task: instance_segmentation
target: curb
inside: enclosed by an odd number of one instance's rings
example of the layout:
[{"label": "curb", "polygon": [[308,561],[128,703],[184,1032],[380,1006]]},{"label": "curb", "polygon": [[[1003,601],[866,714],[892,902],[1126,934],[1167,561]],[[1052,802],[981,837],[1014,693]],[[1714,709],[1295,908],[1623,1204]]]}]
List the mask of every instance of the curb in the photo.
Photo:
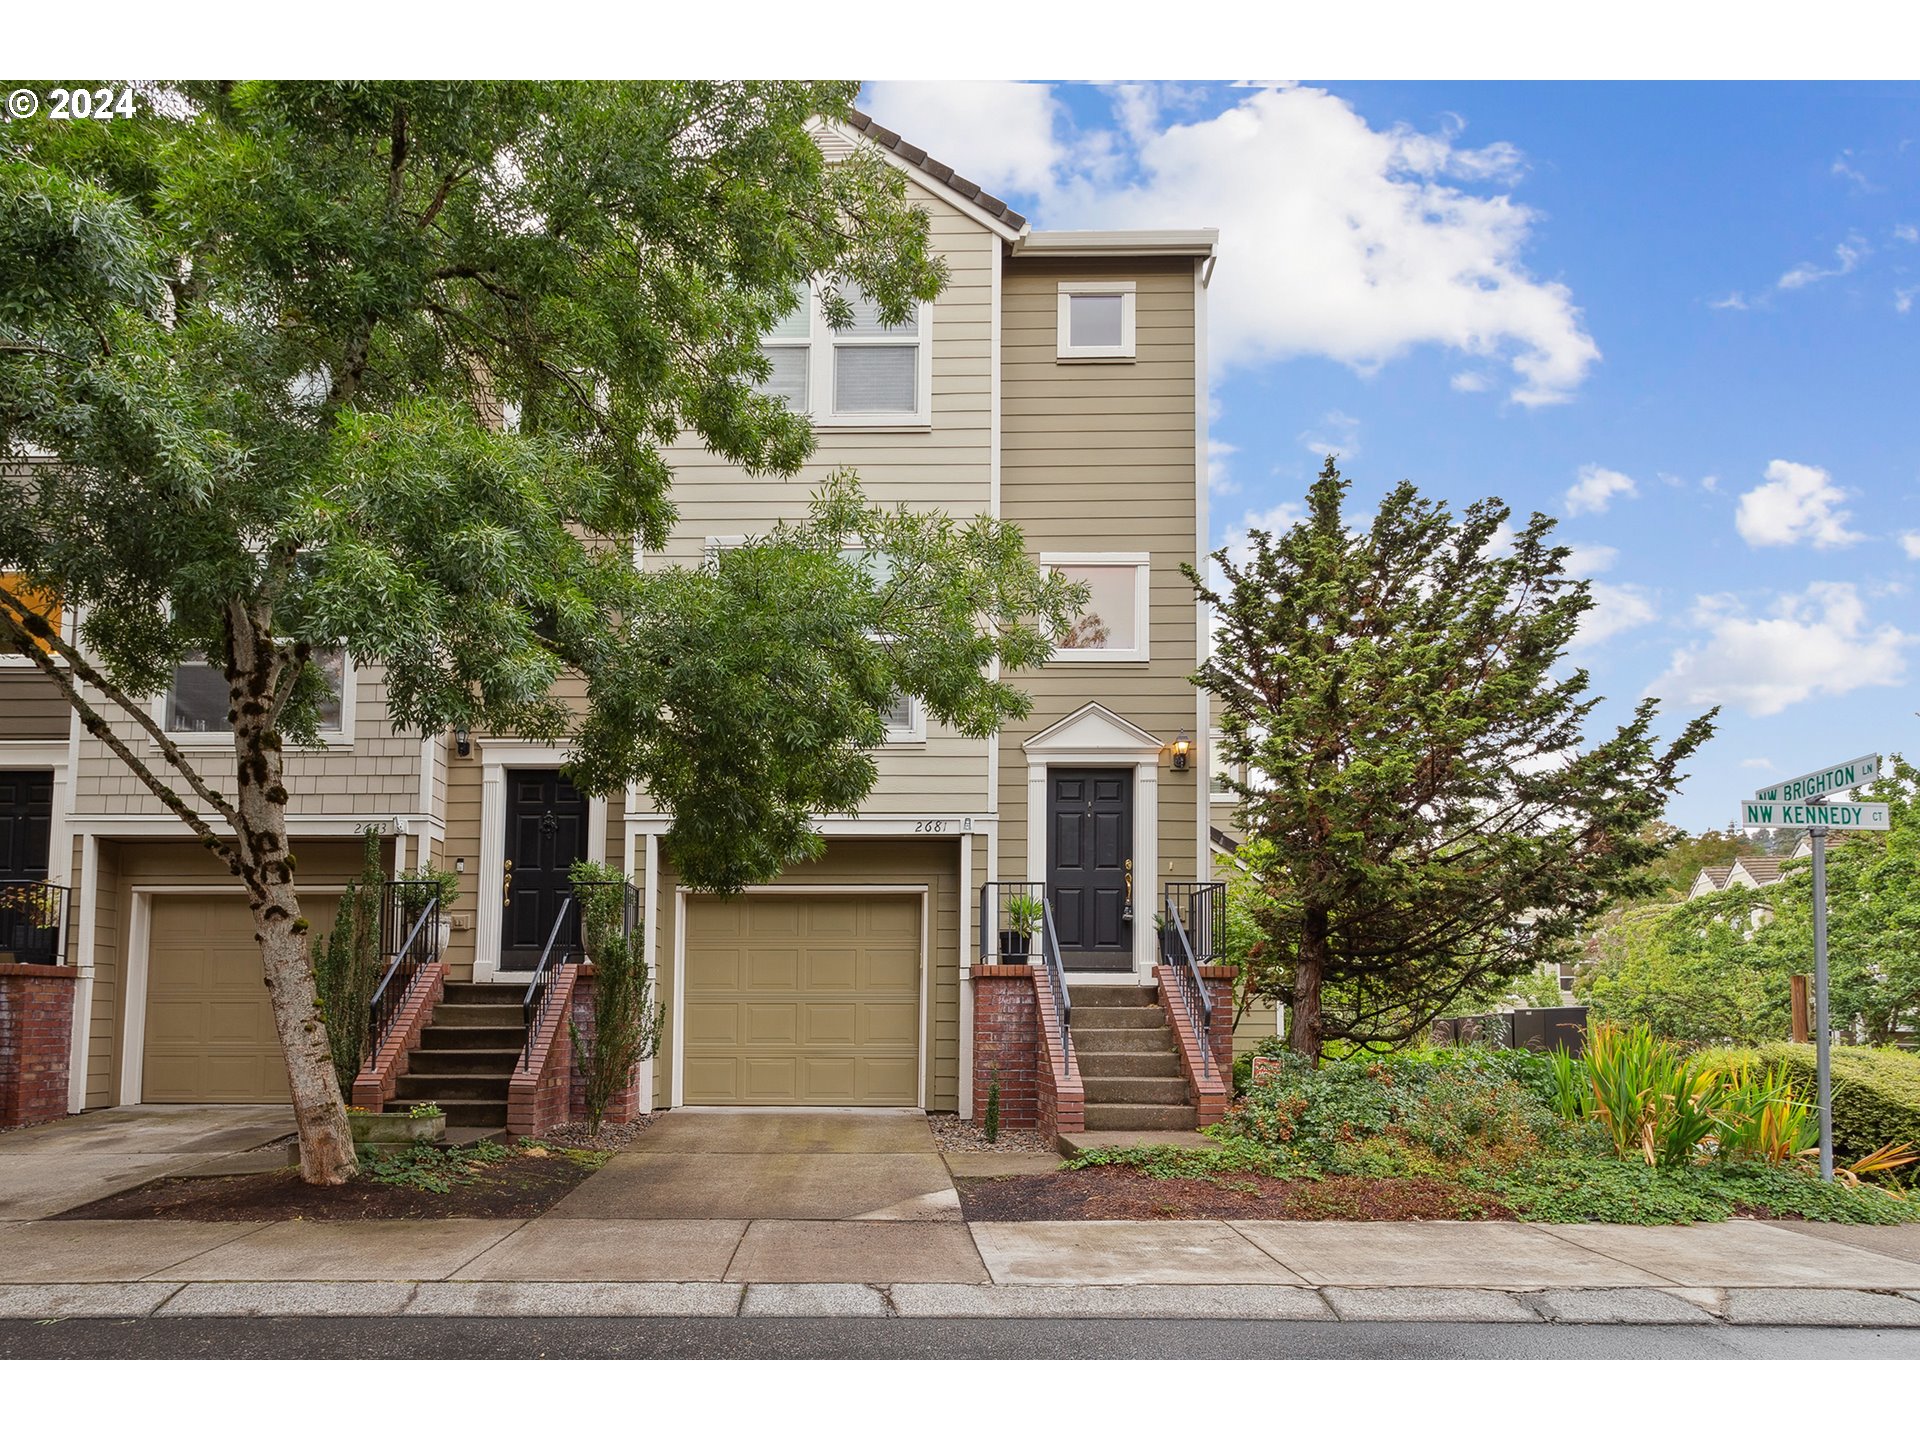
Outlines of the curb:
[{"label": "curb", "polygon": [[1175,1285],[1102,1286],[897,1283],[889,1285],[692,1282],[137,1282],[0,1285],[0,1321],[100,1318],[442,1316],[521,1318],[572,1317],[656,1317],[1170,1319],[1277,1321],[1904,1328],[1920,1329],[1920,1293],[1850,1289],[1731,1288],[1721,1291],[1652,1288],[1507,1290],[1486,1288]]}]

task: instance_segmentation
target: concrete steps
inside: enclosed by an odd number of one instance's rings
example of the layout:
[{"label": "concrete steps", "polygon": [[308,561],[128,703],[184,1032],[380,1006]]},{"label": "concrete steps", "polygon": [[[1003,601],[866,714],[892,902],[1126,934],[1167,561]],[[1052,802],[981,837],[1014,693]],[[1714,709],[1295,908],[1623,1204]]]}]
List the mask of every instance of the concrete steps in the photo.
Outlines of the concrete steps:
[{"label": "concrete steps", "polygon": [[1153,988],[1103,985],[1070,989],[1072,1012],[1071,1033],[1085,1094],[1085,1124],[1088,1132],[1191,1132],[1197,1123],[1197,1112],[1180,1069],[1176,1040]]}]

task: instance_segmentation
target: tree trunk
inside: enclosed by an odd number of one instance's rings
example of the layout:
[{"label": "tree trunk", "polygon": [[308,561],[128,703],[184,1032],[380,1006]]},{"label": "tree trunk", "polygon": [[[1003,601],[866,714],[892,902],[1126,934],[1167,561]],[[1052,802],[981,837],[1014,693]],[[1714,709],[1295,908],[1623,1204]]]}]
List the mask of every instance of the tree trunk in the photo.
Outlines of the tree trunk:
[{"label": "tree trunk", "polygon": [[1323,910],[1308,910],[1303,913],[1297,963],[1295,968],[1289,1037],[1292,1050],[1317,1066],[1324,1040],[1322,990],[1327,956],[1328,914]]},{"label": "tree trunk", "polygon": [[278,734],[271,728],[274,684],[279,669],[264,625],[232,623],[233,660],[229,673],[236,755],[241,878],[248,892],[276,1029],[286,1063],[298,1136],[302,1180],[315,1185],[340,1185],[356,1176],[357,1164],[349,1122],[333,1064],[328,1034],[320,1011],[310,951],[310,928],[299,907],[286,829],[283,757]]}]

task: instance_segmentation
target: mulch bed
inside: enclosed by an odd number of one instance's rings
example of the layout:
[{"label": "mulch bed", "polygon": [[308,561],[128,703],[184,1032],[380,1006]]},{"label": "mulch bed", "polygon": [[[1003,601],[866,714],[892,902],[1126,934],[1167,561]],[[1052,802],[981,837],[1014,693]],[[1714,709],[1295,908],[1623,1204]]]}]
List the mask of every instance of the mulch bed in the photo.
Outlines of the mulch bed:
[{"label": "mulch bed", "polygon": [[207,1221],[271,1221],[300,1218],[325,1221],[464,1218],[519,1219],[541,1216],[597,1168],[555,1152],[542,1155],[518,1154],[491,1164],[445,1194],[359,1179],[337,1187],[314,1187],[302,1182],[296,1167],[244,1176],[164,1178],[66,1211],[53,1219],[157,1219]]},{"label": "mulch bed", "polygon": [[1317,1220],[1371,1220],[1512,1219],[1512,1212],[1492,1198],[1444,1180],[1335,1177],[1317,1181],[1276,1179],[1253,1175],[1225,1175],[1215,1178],[1154,1178],[1124,1167],[1097,1167],[1083,1170],[1030,1176],[967,1178],[956,1180],[964,1216],[967,1221],[1254,1219]]}]

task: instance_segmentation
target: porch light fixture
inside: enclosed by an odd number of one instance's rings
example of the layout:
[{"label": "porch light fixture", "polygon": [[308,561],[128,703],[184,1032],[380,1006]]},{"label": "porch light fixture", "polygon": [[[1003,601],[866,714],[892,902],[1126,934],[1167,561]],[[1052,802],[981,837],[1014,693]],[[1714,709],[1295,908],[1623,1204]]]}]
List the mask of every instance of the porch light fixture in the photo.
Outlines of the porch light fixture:
[{"label": "porch light fixture", "polygon": [[1188,769],[1191,746],[1190,736],[1182,729],[1171,746],[1172,758],[1172,768],[1176,771],[1184,771]]},{"label": "porch light fixture", "polygon": [[454,742],[456,754],[459,758],[465,759],[470,757],[472,750],[471,736],[469,731],[463,728],[454,731]]}]

